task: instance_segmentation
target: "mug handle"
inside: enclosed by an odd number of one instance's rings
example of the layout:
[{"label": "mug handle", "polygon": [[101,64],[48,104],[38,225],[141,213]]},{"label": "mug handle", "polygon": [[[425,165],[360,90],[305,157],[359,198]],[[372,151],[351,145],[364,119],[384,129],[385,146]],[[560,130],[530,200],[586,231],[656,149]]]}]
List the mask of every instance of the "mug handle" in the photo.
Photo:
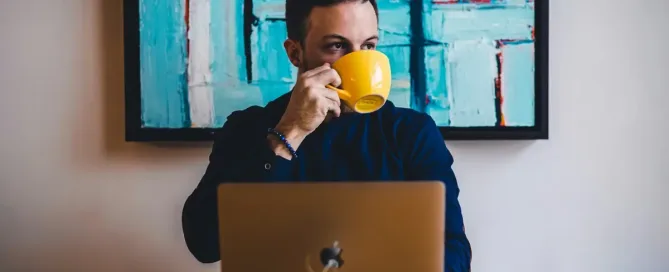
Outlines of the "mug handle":
[{"label": "mug handle", "polygon": [[326,87],[337,92],[341,99],[348,101],[350,100],[352,96],[349,92],[342,89],[340,89],[328,84],[328,85],[324,86]]}]

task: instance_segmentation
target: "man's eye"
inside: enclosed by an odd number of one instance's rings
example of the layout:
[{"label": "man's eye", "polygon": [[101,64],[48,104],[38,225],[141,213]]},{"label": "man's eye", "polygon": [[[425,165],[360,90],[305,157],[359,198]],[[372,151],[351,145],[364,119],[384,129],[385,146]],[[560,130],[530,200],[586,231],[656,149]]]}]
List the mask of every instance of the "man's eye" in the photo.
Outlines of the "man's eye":
[{"label": "man's eye", "polygon": [[334,43],[329,46],[333,49],[341,49],[345,46],[344,45],[343,43]]}]

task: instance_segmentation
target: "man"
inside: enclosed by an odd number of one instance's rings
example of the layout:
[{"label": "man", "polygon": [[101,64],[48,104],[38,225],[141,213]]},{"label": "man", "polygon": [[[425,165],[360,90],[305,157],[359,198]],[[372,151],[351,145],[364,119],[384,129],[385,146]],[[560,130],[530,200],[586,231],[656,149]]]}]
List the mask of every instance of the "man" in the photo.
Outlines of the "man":
[{"label": "man", "polygon": [[221,182],[284,181],[395,180],[442,180],[447,187],[446,271],[469,271],[471,256],[470,244],[465,234],[461,209],[458,201],[459,189],[451,167],[453,160],[434,121],[427,115],[408,109],[397,108],[389,101],[379,111],[369,114],[356,114],[341,104],[336,92],[324,87],[329,84],[337,87],[342,81],[329,64],[348,53],[359,50],[374,50],[378,41],[378,12],[375,0],[288,0],[286,4],[286,17],[288,36],[284,46],[290,60],[298,69],[298,79],[292,91],[263,107],[256,106],[232,113],[218,134],[210,156],[210,164],[198,186],[188,198],[183,209],[183,227],[186,244],[191,252],[199,261],[207,263],[219,261],[219,252],[216,205],[216,187]]}]

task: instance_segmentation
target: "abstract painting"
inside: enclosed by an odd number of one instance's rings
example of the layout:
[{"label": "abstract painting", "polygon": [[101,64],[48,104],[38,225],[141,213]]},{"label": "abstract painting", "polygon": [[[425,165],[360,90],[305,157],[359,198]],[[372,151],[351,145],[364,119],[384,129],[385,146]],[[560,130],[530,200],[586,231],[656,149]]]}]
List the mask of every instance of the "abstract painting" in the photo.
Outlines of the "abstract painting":
[{"label": "abstract painting", "polygon": [[[380,42],[377,49],[390,56],[392,72],[392,88],[389,100],[399,107],[405,107],[429,114],[440,128],[445,139],[546,139],[548,134],[547,45],[548,2],[538,0],[378,0]],[[291,90],[296,78],[296,69],[290,64],[283,48],[283,41],[287,38],[284,14],[285,0],[125,0],[126,122],[126,138],[130,141],[152,141],[211,140],[214,130],[223,126],[229,113],[256,105],[262,106]]]}]

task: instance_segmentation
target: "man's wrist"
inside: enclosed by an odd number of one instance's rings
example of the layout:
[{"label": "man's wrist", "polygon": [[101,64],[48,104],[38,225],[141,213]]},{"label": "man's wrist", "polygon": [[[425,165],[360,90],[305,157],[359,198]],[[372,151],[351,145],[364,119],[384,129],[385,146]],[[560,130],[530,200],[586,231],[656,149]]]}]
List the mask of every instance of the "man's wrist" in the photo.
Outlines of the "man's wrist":
[{"label": "man's wrist", "polygon": [[[286,126],[278,125],[273,129],[283,135],[285,139],[295,151],[296,151],[306,136],[305,134],[296,129]],[[276,135],[268,134],[267,138],[270,148],[275,154],[284,158],[288,160],[292,160],[292,152],[288,148],[284,142]]]},{"label": "man's wrist", "polygon": [[282,134],[291,146],[295,149],[297,149],[308,133],[305,132],[293,126],[278,124],[279,125],[275,126],[274,130]]}]

